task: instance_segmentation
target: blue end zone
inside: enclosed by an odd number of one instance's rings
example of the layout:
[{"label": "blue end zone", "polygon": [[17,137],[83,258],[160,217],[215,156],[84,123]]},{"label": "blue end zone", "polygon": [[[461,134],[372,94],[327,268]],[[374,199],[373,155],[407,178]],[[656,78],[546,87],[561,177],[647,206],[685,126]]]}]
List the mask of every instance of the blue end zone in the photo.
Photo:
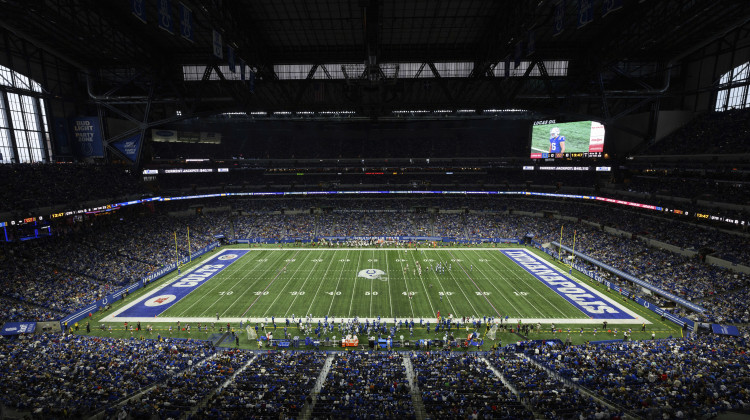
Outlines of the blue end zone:
[{"label": "blue end zone", "polygon": [[225,268],[230,265],[249,251],[246,250],[230,250],[223,253],[212,258],[195,269],[187,275],[172,283],[166,287],[151,294],[156,296],[148,296],[129,308],[117,315],[116,317],[153,317],[160,314]]},{"label": "blue end zone", "polygon": [[501,250],[501,252],[573,305],[589,317],[597,319],[634,319],[634,317],[587,289],[583,288],[562,273],[552,268],[542,259],[527,250]]}]

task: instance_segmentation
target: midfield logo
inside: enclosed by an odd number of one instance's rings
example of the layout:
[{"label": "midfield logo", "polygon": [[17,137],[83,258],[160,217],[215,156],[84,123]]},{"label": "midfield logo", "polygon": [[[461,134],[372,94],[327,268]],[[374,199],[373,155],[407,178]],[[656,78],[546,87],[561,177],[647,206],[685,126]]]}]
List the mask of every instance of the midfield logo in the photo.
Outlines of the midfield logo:
[{"label": "midfield logo", "polygon": [[387,274],[383,271],[378,269],[366,269],[359,271],[357,277],[360,277],[370,279],[378,279]]}]

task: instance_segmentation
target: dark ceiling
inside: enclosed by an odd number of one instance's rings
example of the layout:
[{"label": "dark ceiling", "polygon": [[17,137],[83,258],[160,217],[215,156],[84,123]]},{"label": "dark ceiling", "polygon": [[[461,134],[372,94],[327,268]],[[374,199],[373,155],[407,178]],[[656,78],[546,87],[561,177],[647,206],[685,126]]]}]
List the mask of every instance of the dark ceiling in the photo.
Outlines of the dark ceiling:
[{"label": "dark ceiling", "polygon": [[[590,0],[593,21],[577,29],[579,1],[564,0],[563,32],[553,35],[558,0],[259,0],[167,1],[175,33],[171,34],[159,27],[159,9],[164,0],[144,0],[145,24],[132,13],[134,0],[0,0],[0,26],[70,62],[90,83],[90,102],[132,105],[143,101],[153,103],[152,113],[159,109],[178,109],[185,116],[235,112],[329,112],[350,110],[365,118],[393,117],[394,111],[524,109],[540,115],[573,114],[610,118],[647,106],[651,100],[677,95],[675,79],[680,78],[679,60],[732,30],[747,29],[750,12],[749,0],[621,0],[622,8],[601,16],[612,0]],[[254,87],[227,71],[227,44],[254,70]],[[180,37],[180,4],[192,9],[193,42]],[[212,55],[212,31],[222,33],[224,60]],[[197,81],[183,81],[183,66],[198,66]],[[567,73],[560,77],[550,67],[554,61],[567,61]],[[515,70],[516,46],[522,41],[521,70]],[[535,52],[527,52],[530,31],[534,35]]]}]

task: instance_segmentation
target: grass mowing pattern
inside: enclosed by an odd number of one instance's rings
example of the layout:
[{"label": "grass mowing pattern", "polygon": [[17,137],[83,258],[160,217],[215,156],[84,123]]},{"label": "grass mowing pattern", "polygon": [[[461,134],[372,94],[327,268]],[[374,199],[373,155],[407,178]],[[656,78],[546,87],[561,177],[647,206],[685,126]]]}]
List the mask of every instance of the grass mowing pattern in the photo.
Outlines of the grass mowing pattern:
[{"label": "grass mowing pattern", "polygon": [[[587,316],[496,250],[470,249],[426,249],[422,250],[384,249],[255,249],[205,283],[159,316],[172,318],[191,317],[215,318],[217,311],[222,318],[275,318],[279,320],[311,314],[315,317],[331,316],[337,318],[434,318],[439,309],[441,315],[528,318],[583,319]],[[369,279],[357,277],[359,271],[371,268],[384,270],[388,279]],[[442,273],[426,269],[430,266],[435,267],[438,262],[452,268]],[[423,269],[421,277],[415,270],[417,260]]]}]

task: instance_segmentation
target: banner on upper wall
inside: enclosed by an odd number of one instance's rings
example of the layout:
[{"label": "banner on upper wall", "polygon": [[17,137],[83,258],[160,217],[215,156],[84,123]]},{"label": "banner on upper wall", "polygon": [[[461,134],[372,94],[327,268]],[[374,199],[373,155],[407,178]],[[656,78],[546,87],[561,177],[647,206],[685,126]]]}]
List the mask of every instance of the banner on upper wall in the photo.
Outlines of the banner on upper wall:
[{"label": "banner on upper wall", "polygon": [[80,157],[104,157],[101,125],[98,117],[75,117],[71,119],[71,130],[75,144],[75,152]]},{"label": "banner on upper wall", "polygon": [[565,5],[564,0],[558,0],[554,7],[553,28],[553,36],[557,36],[563,32],[564,28]]},{"label": "banner on upper wall", "polygon": [[609,14],[622,8],[623,4],[623,0],[604,0],[602,7],[602,17],[606,17]]},{"label": "banner on upper wall", "polygon": [[223,49],[222,36],[220,32],[213,30],[212,33],[212,47],[214,56],[220,59],[223,59]]},{"label": "banner on upper wall", "polygon": [[713,333],[722,335],[739,336],[739,330],[736,326],[726,325],[715,324],[711,324],[711,326]]},{"label": "banner on upper wall", "polygon": [[171,11],[171,7],[170,0],[158,0],[159,27],[164,30],[171,34],[174,34],[174,25],[172,16]]},{"label": "banner on upper wall", "polygon": [[592,0],[578,0],[578,23],[577,27],[581,28],[593,21],[593,9]]},{"label": "banner on upper wall", "polygon": [[193,42],[193,29],[192,10],[182,3],[179,3],[180,30],[181,37],[189,41]]},{"label": "banner on upper wall", "polygon": [[36,326],[36,322],[9,322],[5,323],[0,331],[0,335],[5,336],[12,335],[16,335],[24,333],[34,333]]},{"label": "banner on upper wall", "polygon": [[142,22],[146,24],[146,14],[145,3],[144,5],[145,0],[131,0],[131,13]]},{"label": "banner on upper wall", "polygon": [[140,149],[142,136],[140,133],[111,143],[109,144],[118,150],[126,156],[130,161],[134,163],[137,161]]}]

